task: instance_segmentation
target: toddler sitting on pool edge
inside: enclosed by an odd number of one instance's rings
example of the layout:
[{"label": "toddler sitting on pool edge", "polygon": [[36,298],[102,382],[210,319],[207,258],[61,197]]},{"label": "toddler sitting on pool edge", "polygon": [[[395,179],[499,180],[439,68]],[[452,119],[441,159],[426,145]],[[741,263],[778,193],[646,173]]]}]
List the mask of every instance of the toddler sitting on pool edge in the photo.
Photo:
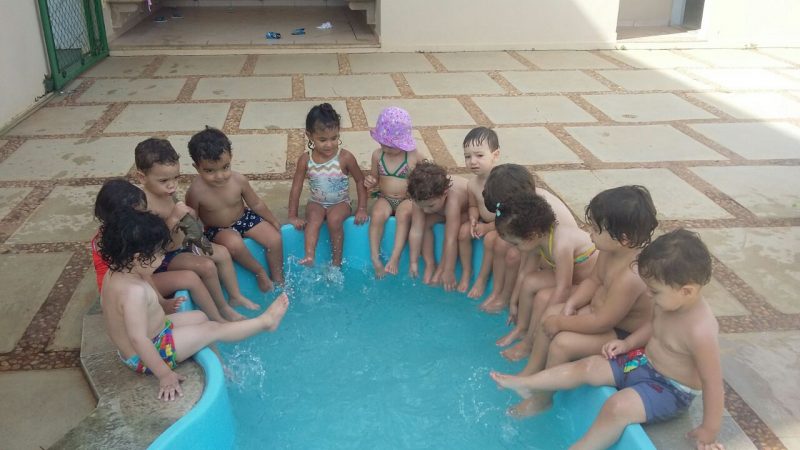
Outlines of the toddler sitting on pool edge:
[{"label": "toddler sitting on pool edge", "polygon": [[259,317],[235,322],[221,323],[210,321],[202,311],[188,311],[166,315],[159,304],[156,292],[146,280],[164,259],[164,249],[171,241],[170,232],[162,219],[149,212],[128,210],[120,212],[102,225],[98,245],[100,254],[109,267],[101,293],[101,305],[107,333],[114,344],[123,363],[136,372],[155,374],[159,381],[158,399],[170,401],[183,394],[179,383],[186,379],[172,370],[181,362],[217,340],[228,342],[241,340],[263,331],[273,331],[277,329],[289,305],[288,297],[282,293]]}]

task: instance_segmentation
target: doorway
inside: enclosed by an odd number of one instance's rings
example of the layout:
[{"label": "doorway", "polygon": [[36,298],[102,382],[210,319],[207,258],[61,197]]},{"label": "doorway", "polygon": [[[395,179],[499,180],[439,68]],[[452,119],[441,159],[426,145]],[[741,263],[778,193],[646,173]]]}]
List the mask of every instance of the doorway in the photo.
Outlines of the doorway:
[{"label": "doorway", "polygon": [[670,42],[689,42],[701,40],[700,34],[705,0],[620,0],[617,28],[617,41],[622,43],[645,42],[661,43]]}]

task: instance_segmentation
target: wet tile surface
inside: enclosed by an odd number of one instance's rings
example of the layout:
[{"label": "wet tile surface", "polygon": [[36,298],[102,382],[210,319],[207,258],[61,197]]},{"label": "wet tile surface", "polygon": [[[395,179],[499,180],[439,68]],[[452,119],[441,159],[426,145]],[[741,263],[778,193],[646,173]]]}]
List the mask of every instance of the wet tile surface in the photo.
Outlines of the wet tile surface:
[{"label": "wet tile surface", "polygon": [[132,78],[140,76],[145,69],[153,60],[154,56],[133,56],[131,57],[121,57],[107,58],[82,75],[82,77],[119,77]]},{"label": "wet tile surface", "polygon": [[90,102],[105,103],[129,101],[163,101],[176,100],[185,82],[185,79],[149,79],[144,78],[127,80],[111,79],[98,79],[79,98],[79,102]]},{"label": "wet tile surface", "polygon": [[65,186],[55,188],[19,229],[8,239],[8,243],[88,242],[97,230],[97,224],[93,217],[93,205],[100,186],[92,186],[70,187]]},{"label": "wet tile surface", "polygon": [[212,75],[235,75],[239,73],[244,65],[246,58],[244,55],[216,55],[212,56],[167,56],[154,74],[158,76]]},{"label": "wet tile surface", "polygon": [[643,125],[639,126],[601,126],[569,127],[565,129],[600,160],[617,162],[624,161],[633,161],[640,162],[674,160],[722,160],[727,159],[718,153],[703,145],[677,130],[667,125]]},{"label": "wet tile surface", "polygon": [[4,217],[22,200],[31,192],[31,188],[0,188],[0,221]]},{"label": "wet tile surface", "polygon": [[49,135],[72,134],[80,134],[88,130],[101,116],[106,109],[106,105],[99,106],[72,106],[43,108],[37,111],[30,117],[12,129],[9,133],[13,135]]},{"label": "wet tile surface", "polygon": [[797,189],[797,181],[800,176],[800,167],[738,166],[740,167],[694,167],[692,171],[733,198],[756,215],[763,217],[800,217],[800,193]]},{"label": "wet tile surface", "polygon": [[226,103],[208,103],[195,105],[177,104],[160,105],[138,104],[129,104],[106,129],[107,132],[151,132],[163,130],[164,124],[168,123],[172,131],[190,131],[195,132],[201,130],[206,125],[218,128],[222,128],[230,106]]}]

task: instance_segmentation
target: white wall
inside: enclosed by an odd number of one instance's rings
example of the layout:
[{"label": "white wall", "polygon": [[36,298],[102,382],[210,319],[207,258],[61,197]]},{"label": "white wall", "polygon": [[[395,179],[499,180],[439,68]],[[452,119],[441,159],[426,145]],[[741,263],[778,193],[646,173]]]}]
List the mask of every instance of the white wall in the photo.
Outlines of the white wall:
[{"label": "white wall", "polygon": [[45,75],[49,73],[44,42],[42,37],[36,1],[0,0],[0,58],[0,130],[37,103],[35,99],[45,93],[43,82]]},{"label": "white wall", "polygon": [[703,34],[707,40],[722,45],[741,46],[750,45],[755,46],[786,45],[795,46],[800,45],[800,0],[706,0],[705,5],[702,27]]},{"label": "white wall", "polygon": [[642,26],[665,26],[669,24],[673,0],[620,0],[619,7],[618,25],[623,27]]},{"label": "white wall", "polygon": [[493,1],[441,0],[379,0],[378,18],[382,51],[447,50],[540,49],[570,48],[575,49],[610,48],[616,40],[616,28],[619,0],[497,0]]}]

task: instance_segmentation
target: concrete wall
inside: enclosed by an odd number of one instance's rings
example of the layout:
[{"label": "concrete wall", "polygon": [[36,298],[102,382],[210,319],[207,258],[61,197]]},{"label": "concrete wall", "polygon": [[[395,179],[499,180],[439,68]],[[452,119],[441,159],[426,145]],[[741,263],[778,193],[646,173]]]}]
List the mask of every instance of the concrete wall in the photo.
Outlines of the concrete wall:
[{"label": "concrete wall", "polygon": [[706,0],[702,25],[702,31],[705,38],[709,41],[720,45],[741,46],[795,46],[800,45],[800,0]]},{"label": "concrete wall", "polygon": [[379,0],[380,38],[383,50],[389,51],[438,50],[467,50],[498,49],[609,48],[616,39],[616,26],[619,0],[497,0],[492,2],[456,0]]},{"label": "concrete wall", "polygon": [[630,27],[633,26],[664,26],[669,25],[673,0],[620,0],[619,5],[618,26]]},{"label": "concrete wall", "polygon": [[10,1],[2,1],[2,13],[0,13],[0,82],[0,129],[11,123],[14,119],[23,114],[36,104],[36,99],[45,93],[43,82],[45,75],[49,73],[44,42],[35,1]]}]

